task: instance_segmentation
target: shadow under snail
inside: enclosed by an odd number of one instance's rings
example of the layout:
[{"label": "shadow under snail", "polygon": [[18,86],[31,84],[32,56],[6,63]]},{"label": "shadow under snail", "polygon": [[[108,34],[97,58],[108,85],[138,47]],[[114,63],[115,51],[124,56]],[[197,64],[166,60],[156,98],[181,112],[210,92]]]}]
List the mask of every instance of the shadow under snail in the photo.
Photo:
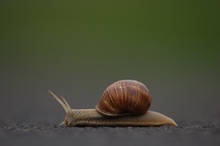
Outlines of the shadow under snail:
[{"label": "shadow under snail", "polygon": [[121,80],[114,83],[107,87],[102,96],[99,103],[95,109],[72,109],[66,100],[62,95],[61,98],[57,97],[54,93],[49,90],[49,93],[59,102],[66,112],[66,116],[64,122],[61,123],[61,125],[65,123],[68,127],[81,126],[108,126],[112,127],[117,126],[136,126],[140,127],[147,126],[155,126],[170,125],[177,126],[176,122],[172,119],[160,113],[152,111],[148,111],[150,106],[152,97],[149,91],[145,85],[138,81],[134,80]]}]

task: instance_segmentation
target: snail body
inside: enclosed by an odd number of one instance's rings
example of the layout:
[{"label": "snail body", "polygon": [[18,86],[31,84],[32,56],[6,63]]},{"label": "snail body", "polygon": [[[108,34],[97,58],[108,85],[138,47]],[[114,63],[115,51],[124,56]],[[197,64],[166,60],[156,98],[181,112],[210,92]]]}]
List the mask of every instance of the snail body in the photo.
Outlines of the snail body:
[{"label": "snail body", "polygon": [[169,125],[177,126],[174,120],[160,113],[152,111],[148,111],[150,106],[152,97],[149,91],[144,84],[134,80],[121,80],[112,84],[105,90],[101,99],[99,103],[96,107],[96,109],[72,109],[68,103],[62,95],[61,98],[57,97],[54,93],[49,90],[49,92],[62,106],[66,113],[65,121],[61,125],[65,123],[68,127],[81,126],[112,126],[110,127],[119,126],[159,126],[168,124]]}]

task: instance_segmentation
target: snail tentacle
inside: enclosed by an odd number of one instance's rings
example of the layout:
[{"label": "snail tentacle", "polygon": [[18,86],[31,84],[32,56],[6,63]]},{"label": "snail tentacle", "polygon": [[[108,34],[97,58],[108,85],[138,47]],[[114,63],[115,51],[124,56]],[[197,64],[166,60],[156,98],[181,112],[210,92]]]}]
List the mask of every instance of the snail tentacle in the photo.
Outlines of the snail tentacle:
[{"label": "snail tentacle", "polygon": [[[66,113],[71,112],[71,108],[70,106],[63,96],[61,96],[61,99],[57,96],[52,91],[49,90],[48,91],[60,104],[63,108],[65,110]],[[63,99],[61,100],[61,99]],[[62,101],[62,100],[64,100]]]}]

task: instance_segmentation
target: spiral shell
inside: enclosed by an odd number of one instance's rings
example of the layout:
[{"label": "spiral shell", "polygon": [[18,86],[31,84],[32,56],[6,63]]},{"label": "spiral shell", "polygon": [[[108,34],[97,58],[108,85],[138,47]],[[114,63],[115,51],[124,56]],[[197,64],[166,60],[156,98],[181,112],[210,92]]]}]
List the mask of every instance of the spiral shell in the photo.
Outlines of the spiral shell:
[{"label": "spiral shell", "polygon": [[107,116],[118,116],[127,114],[136,115],[141,115],[146,113],[150,106],[151,102],[151,95],[149,91],[145,85],[138,81],[132,80],[121,80],[114,83],[107,87],[102,96],[99,103],[96,107],[96,110],[100,113]]}]

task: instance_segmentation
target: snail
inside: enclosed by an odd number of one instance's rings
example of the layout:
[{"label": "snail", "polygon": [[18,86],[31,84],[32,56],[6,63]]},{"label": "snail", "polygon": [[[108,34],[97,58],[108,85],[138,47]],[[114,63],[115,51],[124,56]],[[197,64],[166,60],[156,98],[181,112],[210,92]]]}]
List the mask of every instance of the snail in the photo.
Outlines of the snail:
[{"label": "snail", "polygon": [[168,125],[177,126],[176,122],[172,119],[160,113],[152,111],[148,111],[152,99],[151,94],[147,88],[144,84],[138,81],[134,80],[121,80],[115,82],[109,86],[107,88],[104,92],[101,98],[99,103],[95,109],[72,109],[66,100],[62,95],[59,99],[52,91],[48,91],[61,105],[64,109],[66,113],[65,121],[60,124],[66,124],[67,127],[82,126],[108,126],[112,127],[117,126],[136,126],[140,127],[147,126],[157,126]]}]

